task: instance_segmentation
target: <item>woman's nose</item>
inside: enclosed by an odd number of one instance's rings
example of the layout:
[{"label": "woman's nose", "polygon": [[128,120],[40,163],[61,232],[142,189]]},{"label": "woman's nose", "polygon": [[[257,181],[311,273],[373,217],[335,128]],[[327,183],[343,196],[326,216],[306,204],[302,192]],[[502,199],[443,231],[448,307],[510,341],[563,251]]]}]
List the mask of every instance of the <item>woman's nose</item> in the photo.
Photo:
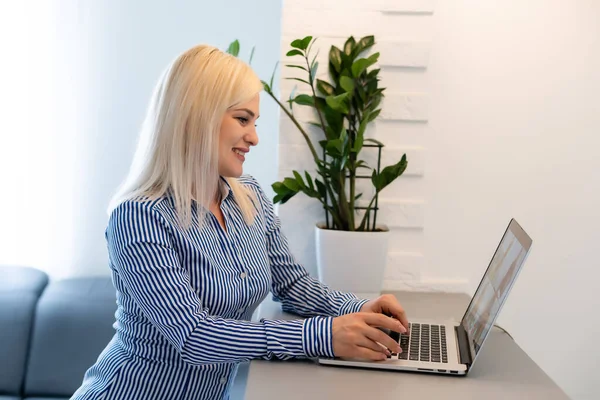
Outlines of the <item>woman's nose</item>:
[{"label": "woman's nose", "polygon": [[253,146],[255,146],[258,144],[259,140],[257,132],[255,126],[245,137],[246,142]]}]

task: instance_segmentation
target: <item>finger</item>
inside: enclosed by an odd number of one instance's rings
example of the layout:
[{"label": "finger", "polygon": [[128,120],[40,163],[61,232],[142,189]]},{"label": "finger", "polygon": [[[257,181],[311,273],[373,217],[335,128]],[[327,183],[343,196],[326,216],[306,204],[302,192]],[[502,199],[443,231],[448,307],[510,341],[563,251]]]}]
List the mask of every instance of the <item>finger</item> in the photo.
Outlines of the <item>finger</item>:
[{"label": "finger", "polygon": [[398,320],[399,320],[403,327],[407,329],[408,331],[409,323],[406,314],[404,310],[400,305],[401,304],[396,304],[396,307],[390,309],[391,314]]},{"label": "finger", "polygon": [[372,350],[370,348],[362,347],[356,347],[357,354],[358,358],[375,361],[379,361],[386,360],[387,356],[383,353]]},{"label": "finger", "polygon": [[364,329],[364,335],[369,339],[376,342],[381,343],[381,344],[395,353],[399,353],[402,351],[400,347],[398,342],[385,333],[378,329],[368,326]]},{"label": "finger", "polygon": [[[374,351],[382,353],[386,355],[387,356],[390,352],[387,347],[376,342],[372,340],[365,336],[360,335],[360,339],[359,339],[355,342],[356,346],[368,348]],[[392,351],[394,350],[393,348]]]},{"label": "finger", "polygon": [[407,329],[401,324],[401,322],[393,318],[377,313],[361,313],[364,321],[369,325],[375,327],[380,327],[385,328],[401,333],[406,333]]},{"label": "finger", "polygon": [[400,322],[407,330],[409,326],[409,323],[404,309],[393,295],[387,295],[383,297],[381,302],[385,314],[393,317],[400,321]]}]

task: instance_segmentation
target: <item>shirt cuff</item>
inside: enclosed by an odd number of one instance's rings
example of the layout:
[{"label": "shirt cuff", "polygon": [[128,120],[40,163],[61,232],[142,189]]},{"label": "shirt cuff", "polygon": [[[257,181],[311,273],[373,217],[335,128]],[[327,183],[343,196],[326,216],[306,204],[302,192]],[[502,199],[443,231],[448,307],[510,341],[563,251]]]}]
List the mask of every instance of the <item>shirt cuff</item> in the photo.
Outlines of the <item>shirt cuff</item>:
[{"label": "shirt cuff", "polygon": [[360,311],[364,304],[368,302],[369,300],[353,298],[347,301],[343,304],[342,305],[339,310],[339,316],[340,316],[352,313],[360,312]]},{"label": "shirt cuff", "polygon": [[333,317],[315,317],[303,320],[303,333],[302,337],[304,353],[310,358],[322,356],[332,358],[334,357],[332,338],[332,329]]}]

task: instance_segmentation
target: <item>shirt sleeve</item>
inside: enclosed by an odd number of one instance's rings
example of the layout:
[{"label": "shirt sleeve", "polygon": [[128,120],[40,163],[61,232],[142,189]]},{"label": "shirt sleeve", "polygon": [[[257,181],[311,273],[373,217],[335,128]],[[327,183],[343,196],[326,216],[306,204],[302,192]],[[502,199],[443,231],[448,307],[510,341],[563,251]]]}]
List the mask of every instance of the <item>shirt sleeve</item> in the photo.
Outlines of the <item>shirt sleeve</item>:
[{"label": "shirt sleeve", "polygon": [[123,281],[128,292],[147,318],[178,351],[184,361],[196,365],[242,361],[260,358],[267,359],[283,359],[325,356],[333,358],[333,351],[331,335],[332,318],[318,317],[302,320],[264,320],[257,322],[226,319],[211,315],[202,305],[199,297],[191,287],[188,273],[181,266],[172,236],[172,226],[148,203],[128,201],[116,208],[111,215],[106,233],[111,266]]},{"label": "shirt sleeve", "polygon": [[296,262],[290,251],[287,239],[281,229],[281,222],[275,212],[273,203],[262,190],[257,182],[255,182],[260,203],[265,217],[267,241],[267,248],[272,274],[272,290],[275,300],[281,302],[283,310],[307,317],[320,315],[339,316],[360,311],[362,307],[368,300],[358,298],[353,294],[333,290],[312,277],[309,274],[303,266]]}]

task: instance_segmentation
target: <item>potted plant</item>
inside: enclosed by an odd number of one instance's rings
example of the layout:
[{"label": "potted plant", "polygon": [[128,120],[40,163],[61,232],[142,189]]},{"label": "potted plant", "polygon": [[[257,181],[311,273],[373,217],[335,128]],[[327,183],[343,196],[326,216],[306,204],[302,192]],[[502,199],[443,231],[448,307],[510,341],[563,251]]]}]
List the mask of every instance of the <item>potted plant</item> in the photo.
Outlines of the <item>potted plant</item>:
[{"label": "potted plant", "polygon": [[[264,90],[281,108],[303,136],[312,155],[318,176],[293,171],[293,175],[271,185],[275,193],[274,202],[283,204],[300,192],[320,202],[324,210],[324,220],[315,225],[317,262],[320,280],[336,289],[358,292],[379,292],[382,288],[383,277],[386,265],[389,229],[377,220],[379,194],[405,171],[407,164],[406,154],[395,164],[381,168],[381,152],[384,145],[377,140],[365,138],[366,129],[381,113],[380,105],[386,88],[379,88],[379,69],[373,68],[379,57],[379,52],[363,58],[362,54],[375,45],[374,36],[366,36],[357,41],[352,36],[347,39],[342,49],[332,46],[329,52],[328,63],[329,81],[317,79],[318,61],[311,51],[316,40],[309,36],[293,41],[287,56],[299,59],[299,63],[286,65],[303,71],[304,78],[287,78],[297,80],[308,92],[296,95],[292,94],[286,104],[282,103],[273,91],[273,77],[270,83],[264,82]],[[294,115],[294,106],[311,107],[316,120],[310,123],[322,132],[322,140],[314,144],[300,121]],[[369,179],[375,193],[367,203],[361,200],[363,193],[357,193],[357,179]],[[377,152],[377,165],[370,166],[361,156],[365,150]]]}]

